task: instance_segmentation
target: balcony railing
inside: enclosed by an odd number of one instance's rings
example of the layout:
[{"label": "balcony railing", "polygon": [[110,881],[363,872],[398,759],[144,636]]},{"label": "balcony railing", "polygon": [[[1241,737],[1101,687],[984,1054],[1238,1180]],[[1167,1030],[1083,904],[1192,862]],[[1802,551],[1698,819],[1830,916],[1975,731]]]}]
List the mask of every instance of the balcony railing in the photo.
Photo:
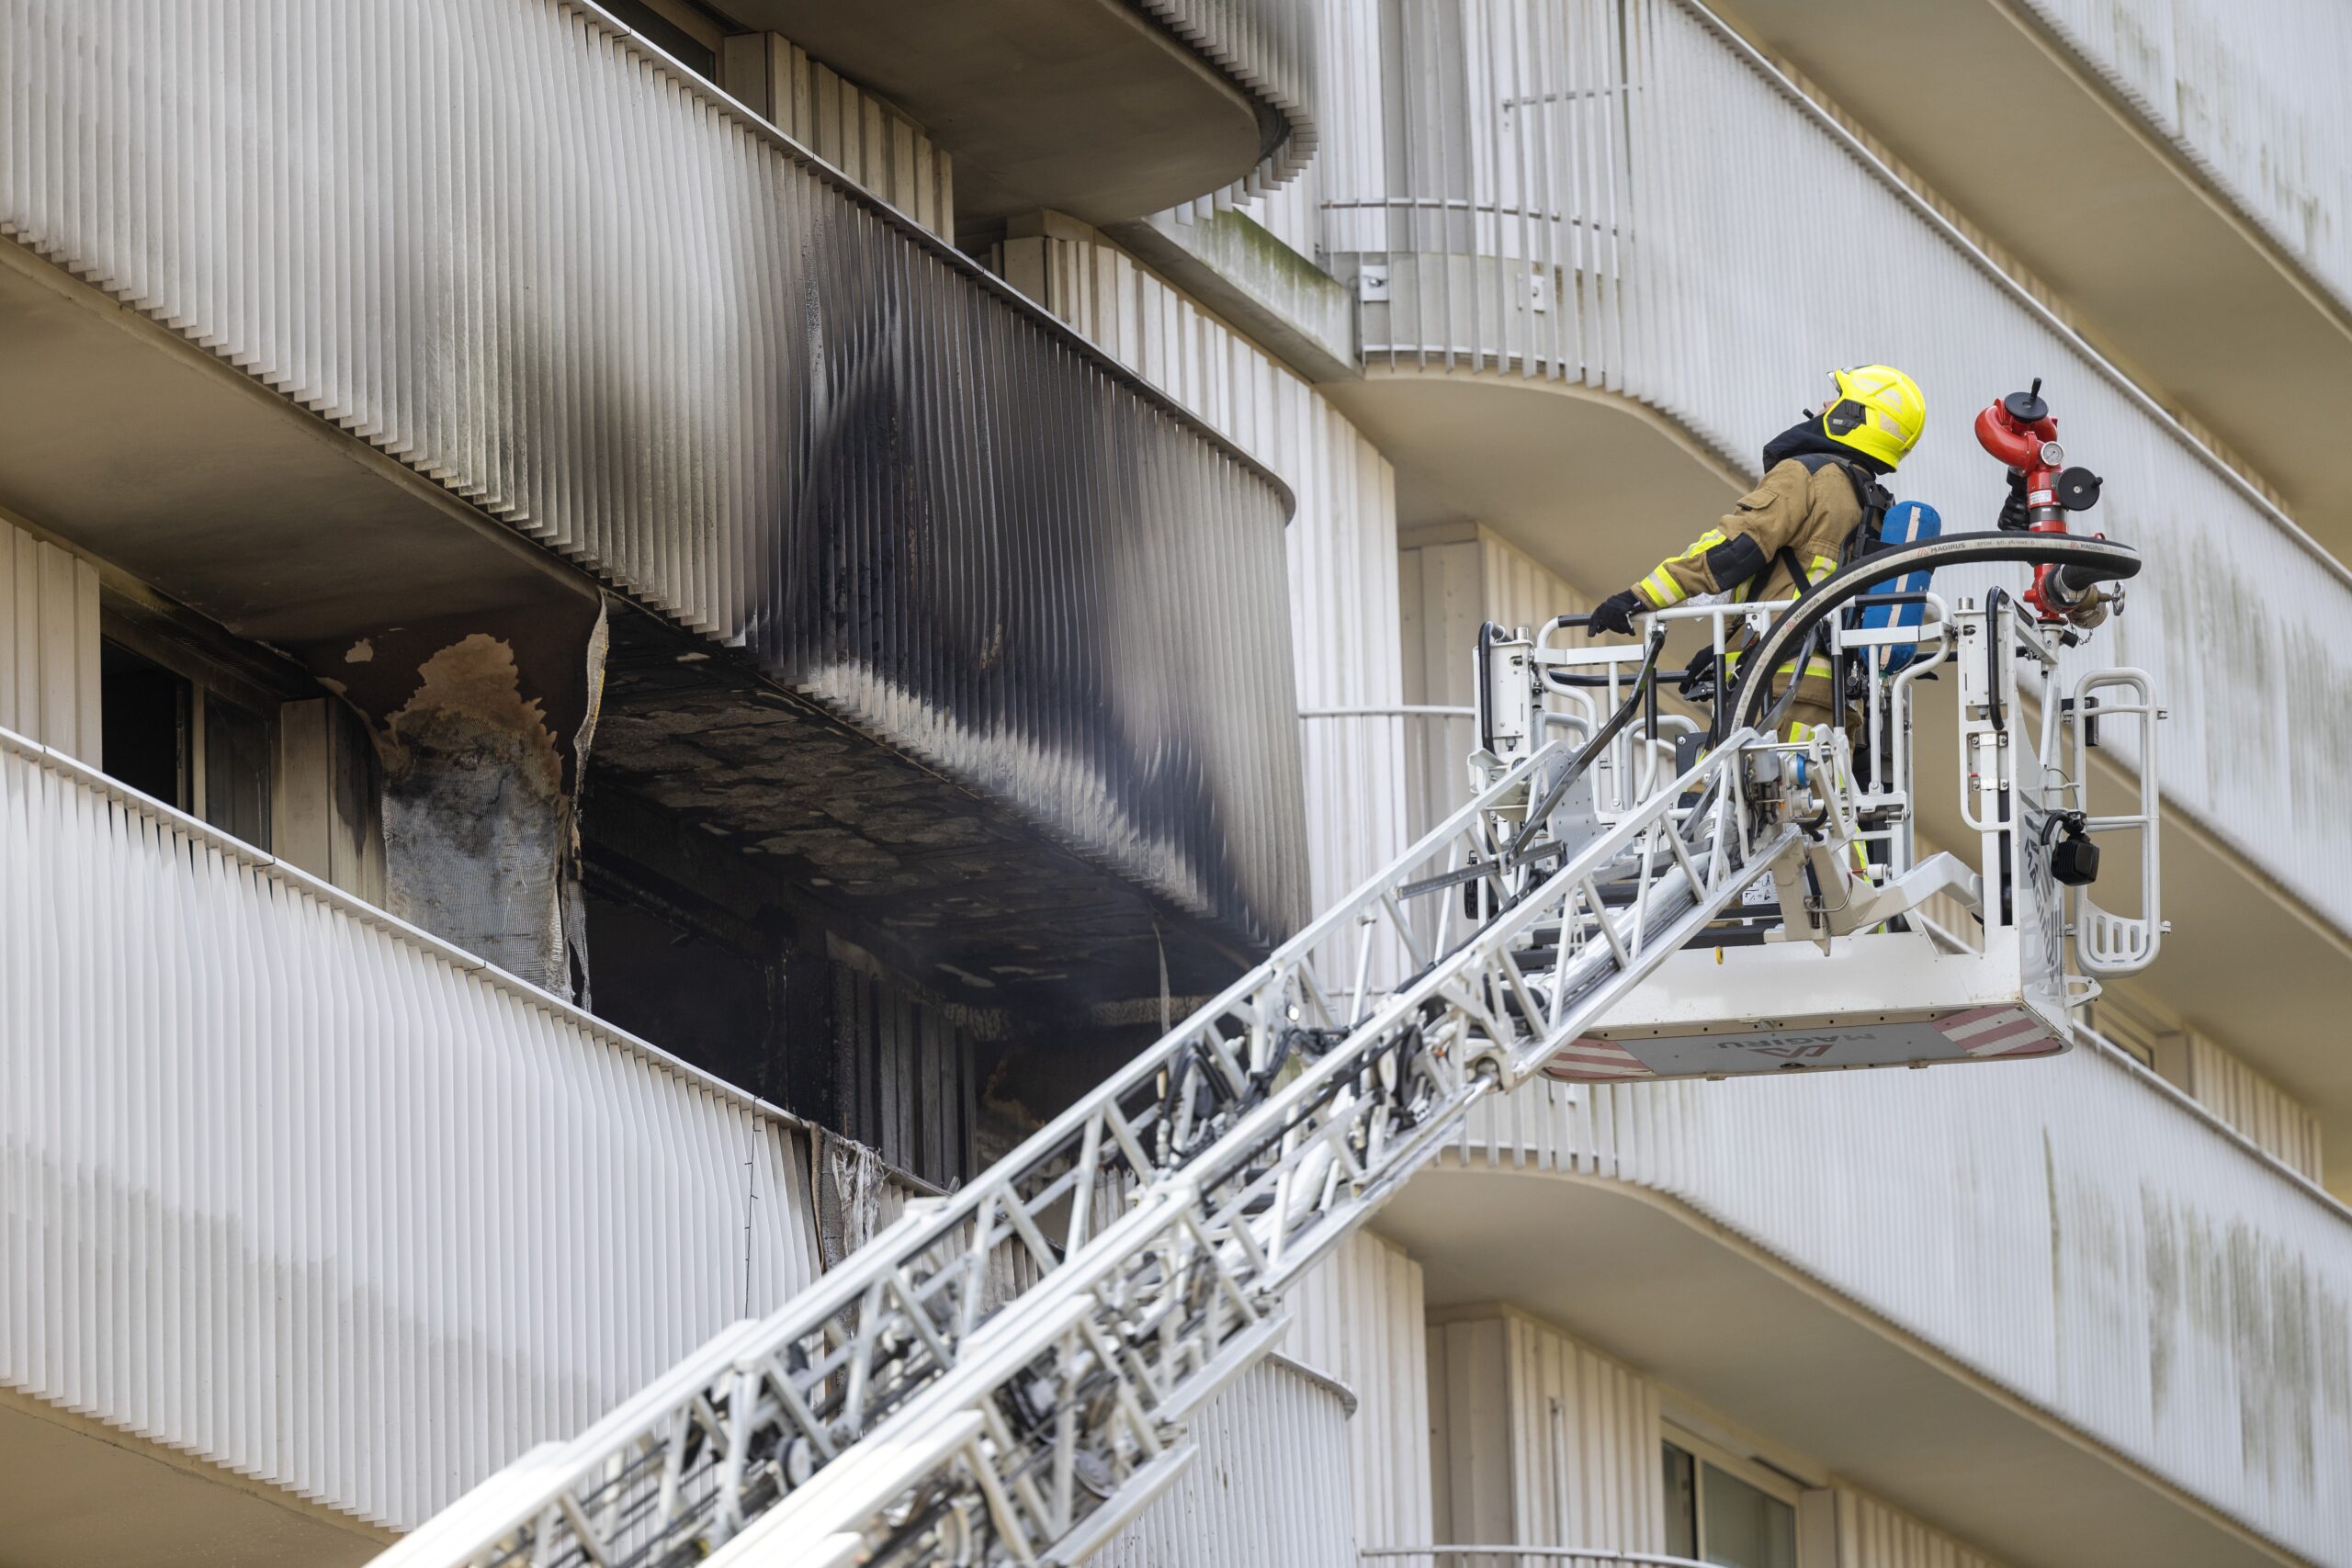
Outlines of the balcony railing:
[{"label": "balcony railing", "polygon": [[1268,127],[1262,157],[1252,174],[1224,195],[1244,199],[1286,183],[1309,166],[1320,139],[1317,97],[1318,30],[1313,0],[1130,0],[1135,6],[1243,86],[1259,106]]},{"label": "balcony railing", "polygon": [[2341,928],[2352,931],[2352,819],[2303,783],[2342,771],[2337,735],[2309,716],[2340,709],[2352,689],[2352,652],[2334,629],[2352,621],[2352,575],[1778,73],[1690,0],[1476,0],[1456,7],[1406,7],[1397,35],[1353,39],[1351,83],[1326,141],[1324,237],[1337,272],[1359,276],[1364,361],[1374,375],[1442,372],[1583,385],[1651,405],[1737,471],[1815,396],[1830,354],[1887,354],[1923,381],[1933,412],[1928,440],[1902,473],[1897,490],[1941,506],[1948,527],[1989,527],[2001,478],[1964,435],[1973,409],[2035,374],[2047,378],[2071,452],[2109,479],[2097,525],[2133,543],[2151,563],[2113,633],[2112,658],[2150,670],[2171,707],[2159,757],[2165,795]]},{"label": "balcony railing", "polygon": [[[562,0],[198,0],[149,6],[23,0],[0,11],[0,85],[13,114],[0,150],[0,233],[212,353],[764,673],[819,700],[871,737],[1012,809],[1091,861],[1252,942],[1285,930],[1306,912],[1283,539],[1290,494],[1249,457],[957,253],[717,93]],[[1248,27],[1257,6],[1160,6],[1207,29]]]},{"label": "balcony railing", "polygon": [[807,1138],[791,1118],[300,872],[12,733],[0,730],[0,1384],[380,1525],[410,1528],[535,1443],[575,1432],[727,1323],[774,1307],[819,1270]]},{"label": "balcony railing", "polygon": [[2120,7],[2092,0],[2025,0],[2025,8],[2087,62],[2123,99],[2279,245],[2312,272],[2342,305],[2352,306],[2352,152],[2338,85],[2340,63],[2352,54],[2352,18],[2332,0],[2274,0],[2260,27],[2245,28],[2231,0],[2169,0],[2162,6]]},{"label": "balcony railing", "polygon": [[2023,1066],[1639,1086],[1537,1086],[1476,1111],[1455,1156],[1467,1168],[1528,1169],[1623,1182],[1676,1198],[2260,1533],[2324,1562],[2352,1534],[2352,1493],[2335,1483],[2352,1456],[2352,1410],[2343,1372],[2352,1288],[2352,1213],[2096,1037],[2066,1055]]}]

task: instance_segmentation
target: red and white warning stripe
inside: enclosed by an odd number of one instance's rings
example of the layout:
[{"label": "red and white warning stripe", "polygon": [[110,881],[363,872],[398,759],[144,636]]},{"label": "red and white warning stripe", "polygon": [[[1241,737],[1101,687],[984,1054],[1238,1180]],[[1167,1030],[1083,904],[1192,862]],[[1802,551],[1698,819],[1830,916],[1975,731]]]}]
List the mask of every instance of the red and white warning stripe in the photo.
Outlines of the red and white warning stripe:
[{"label": "red and white warning stripe", "polygon": [[1563,1081],[1604,1081],[1655,1077],[1654,1073],[1615,1043],[1587,1035],[1560,1049],[1542,1068],[1545,1076]]},{"label": "red and white warning stripe", "polygon": [[1971,1057],[1984,1058],[2047,1054],[2060,1048],[2057,1040],[2039,1020],[2020,1007],[1989,1007],[1966,1011],[1938,1021],[1934,1027]]}]

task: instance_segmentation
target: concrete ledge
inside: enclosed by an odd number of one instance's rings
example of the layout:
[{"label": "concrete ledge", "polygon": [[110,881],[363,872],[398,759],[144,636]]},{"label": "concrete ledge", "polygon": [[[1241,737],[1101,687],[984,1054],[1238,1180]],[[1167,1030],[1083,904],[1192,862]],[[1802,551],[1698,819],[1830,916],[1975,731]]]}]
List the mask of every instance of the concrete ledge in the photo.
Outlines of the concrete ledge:
[{"label": "concrete ledge", "polygon": [[1111,226],[1106,232],[1172,282],[1210,307],[1312,382],[1357,379],[1362,374],[1350,288],[1252,220],[1235,210],[1218,210],[1205,218],[1182,222],[1165,213]]}]

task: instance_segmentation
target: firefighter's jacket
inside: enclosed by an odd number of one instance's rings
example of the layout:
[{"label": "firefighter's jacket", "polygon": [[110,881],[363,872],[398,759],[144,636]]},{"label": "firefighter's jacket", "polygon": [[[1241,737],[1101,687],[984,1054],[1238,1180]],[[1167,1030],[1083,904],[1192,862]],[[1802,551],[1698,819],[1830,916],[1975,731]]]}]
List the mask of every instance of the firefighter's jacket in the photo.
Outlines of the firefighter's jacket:
[{"label": "firefighter's jacket", "polygon": [[[1864,514],[1853,480],[1839,462],[1791,457],[1771,465],[1758,487],[1738,500],[1734,510],[1683,551],[1663,561],[1634,590],[1648,605],[1664,610],[1697,594],[1725,593],[1743,603],[1795,597],[1787,562],[1792,555],[1813,583],[1838,569],[1843,546]],[[1831,705],[1831,663],[1817,651],[1807,660],[1797,704],[1826,715]],[[1778,673],[1792,673],[1793,662]]]}]

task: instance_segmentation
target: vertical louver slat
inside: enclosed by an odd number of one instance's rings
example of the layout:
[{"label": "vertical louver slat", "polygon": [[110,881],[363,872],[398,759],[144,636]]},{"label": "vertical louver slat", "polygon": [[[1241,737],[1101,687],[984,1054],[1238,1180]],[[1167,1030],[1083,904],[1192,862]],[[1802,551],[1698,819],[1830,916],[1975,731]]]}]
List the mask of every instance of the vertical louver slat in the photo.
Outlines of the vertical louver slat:
[{"label": "vertical louver slat", "polygon": [[1288,1568],[1360,1568],[1354,1539],[1346,1429],[1352,1402],[1341,1389],[1280,1359],[1250,1369],[1193,1418],[1190,1436],[1200,1444],[1198,1458],[1134,1523],[1090,1560],[1107,1568],[1159,1568],[1170,1564],[1282,1564]]}]

